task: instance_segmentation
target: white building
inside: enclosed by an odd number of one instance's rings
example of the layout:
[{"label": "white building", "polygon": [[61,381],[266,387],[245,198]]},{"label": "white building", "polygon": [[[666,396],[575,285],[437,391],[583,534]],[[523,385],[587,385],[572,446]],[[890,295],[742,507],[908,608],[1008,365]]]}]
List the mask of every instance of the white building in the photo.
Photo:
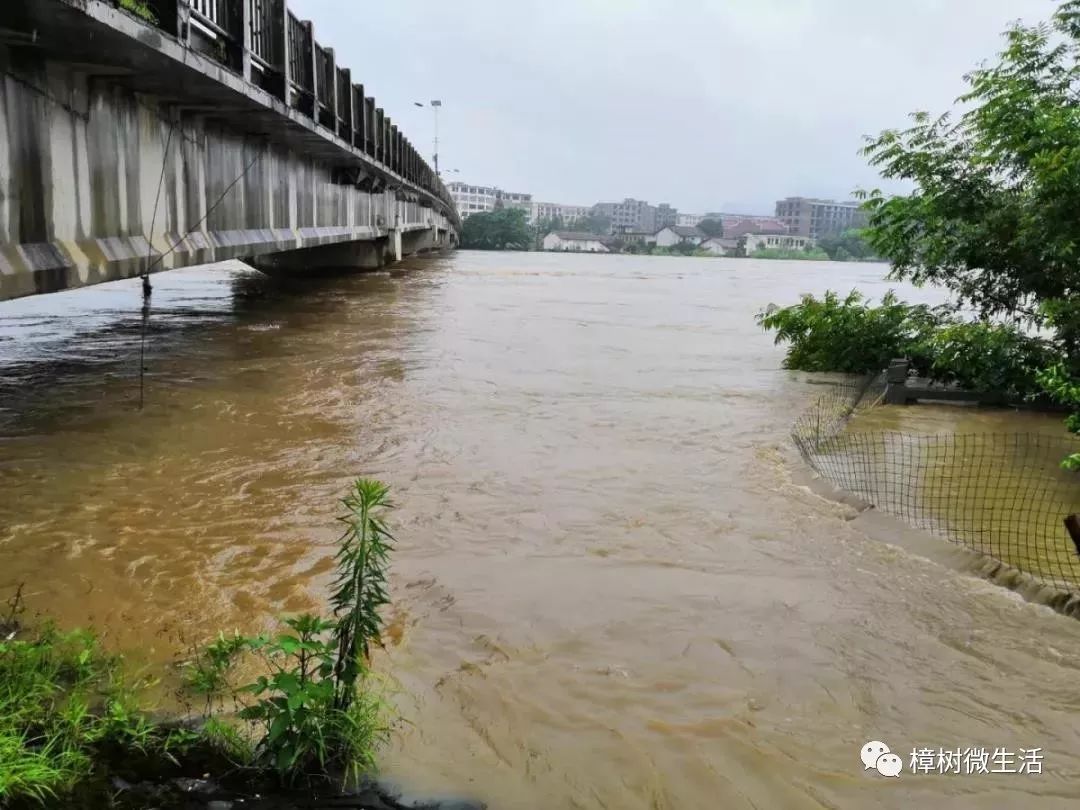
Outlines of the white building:
[{"label": "white building", "polygon": [[559,218],[565,225],[591,215],[591,206],[584,206],[566,205],[554,203],[538,202],[533,201],[531,206],[529,223],[534,225],[543,220],[549,220],[553,218]]},{"label": "white building", "polygon": [[447,188],[463,220],[474,213],[492,211],[500,207],[515,208],[531,211],[531,194],[506,192],[498,188],[472,185],[458,181],[447,183]]},{"label": "white building", "polygon": [[694,227],[674,226],[668,226],[658,231],[655,236],[655,244],[659,247],[670,247],[685,242],[689,242],[695,245],[700,245],[706,238],[705,234]]},{"label": "white building", "polygon": [[600,237],[594,234],[574,232],[554,231],[544,237],[542,245],[544,250],[553,251],[570,251],[604,253],[609,252],[607,247],[600,241]]},{"label": "white building", "polygon": [[696,227],[702,220],[706,218],[705,215],[678,213],[676,225],[683,227]]},{"label": "white building", "polygon": [[699,246],[701,249],[718,256],[728,256],[737,254],[740,240],[732,238],[713,237],[705,240]]},{"label": "white building", "polygon": [[809,237],[795,234],[746,234],[745,239],[745,249],[747,254],[763,249],[802,250],[815,244],[814,240]]}]

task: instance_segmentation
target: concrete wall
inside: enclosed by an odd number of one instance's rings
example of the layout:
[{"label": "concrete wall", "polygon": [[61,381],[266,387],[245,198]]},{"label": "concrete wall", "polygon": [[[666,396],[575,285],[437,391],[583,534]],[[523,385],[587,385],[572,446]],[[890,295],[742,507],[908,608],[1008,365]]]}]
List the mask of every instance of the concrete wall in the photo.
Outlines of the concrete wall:
[{"label": "concrete wall", "polygon": [[15,54],[0,47],[0,276],[0,300],[139,275],[148,265],[152,271],[231,258],[244,258],[342,242],[382,240],[394,242],[391,231],[423,230],[423,245],[450,246],[454,231],[444,216],[419,203],[404,201],[392,190],[370,193],[334,177],[333,167],[281,144],[232,130],[209,110],[194,110],[131,90],[105,76],[89,76],[77,66]]}]

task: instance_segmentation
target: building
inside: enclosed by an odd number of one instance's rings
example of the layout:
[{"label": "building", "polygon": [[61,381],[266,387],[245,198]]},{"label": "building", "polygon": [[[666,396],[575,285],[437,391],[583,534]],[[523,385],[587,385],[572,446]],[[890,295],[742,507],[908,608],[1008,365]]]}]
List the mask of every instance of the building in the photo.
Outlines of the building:
[{"label": "building", "polygon": [[544,237],[542,244],[544,250],[553,251],[569,251],[603,253],[609,252],[599,236],[589,233],[554,231]]},{"label": "building", "polygon": [[541,221],[556,218],[560,219],[565,225],[591,215],[593,209],[589,206],[579,206],[540,202],[533,201],[531,205],[529,222],[534,225]]},{"label": "building", "polygon": [[865,227],[867,223],[867,214],[862,211],[858,202],[840,202],[829,200],[799,197],[790,197],[776,202],[776,217],[785,223],[790,233],[817,239],[823,236],[840,234],[849,229]]},{"label": "building", "polygon": [[740,240],[736,238],[718,237],[713,237],[705,240],[698,246],[703,250],[712,254],[720,256],[730,256],[737,255],[740,245]]},{"label": "building", "polygon": [[655,234],[647,231],[624,231],[619,233],[613,238],[617,238],[627,245],[632,244],[637,244],[642,245],[649,244],[653,244],[655,240]]},{"label": "building", "polygon": [[706,215],[708,219],[719,219],[723,226],[723,237],[739,238],[748,234],[788,234],[788,226],[782,221],[774,217],[751,215],[727,214]]},{"label": "building", "polygon": [[531,194],[506,192],[496,187],[478,186],[456,181],[447,184],[447,188],[463,220],[474,213],[491,211],[502,207],[519,208],[530,212],[532,203]]},{"label": "building", "polygon": [[623,231],[639,232],[644,231],[655,232],[657,228],[656,221],[656,209],[645,201],[626,198],[620,203],[597,203],[593,208],[593,213],[609,219],[611,223],[611,233],[617,233]]},{"label": "building", "polygon": [[654,223],[654,227],[658,229],[669,226],[674,226],[678,225],[678,211],[665,202],[655,208]]},{"label": "building", "polygon": [[684,227],[695,227],[707,217],[705,215],[678,213],[675,224]]},{"label": "building", "polygon": [[680,226],[668,226],[656,231],[654,242],[659,247],[670,247],[685,242],[690,242],[695,245],[699,245],[708,237],[696,228]]},{"label": "building", "polygon": [[814,246],[814,240],[809,237],[796,234],[746,234],[745,239],[745,250],[748,255],[758,250],[764,249],[801,250]]},{"label": "building", "polygon": [[497,189],[497,197],[496,208],[515,208],[523,210],[528,214],[531,214],[532,198],[532,194],[505,192]]}]

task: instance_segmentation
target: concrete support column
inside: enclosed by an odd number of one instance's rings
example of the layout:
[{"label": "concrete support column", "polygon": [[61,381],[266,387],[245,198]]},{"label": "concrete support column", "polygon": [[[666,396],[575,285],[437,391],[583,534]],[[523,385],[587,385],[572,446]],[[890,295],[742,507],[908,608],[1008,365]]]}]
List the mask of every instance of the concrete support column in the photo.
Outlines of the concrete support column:
[{"label": "concrete support column", "polygon": [[402,241],[402,233],[399,228],[395,228],[390,231],[390,238],[391,254],[395,262],[401,261],[403,256]]}]

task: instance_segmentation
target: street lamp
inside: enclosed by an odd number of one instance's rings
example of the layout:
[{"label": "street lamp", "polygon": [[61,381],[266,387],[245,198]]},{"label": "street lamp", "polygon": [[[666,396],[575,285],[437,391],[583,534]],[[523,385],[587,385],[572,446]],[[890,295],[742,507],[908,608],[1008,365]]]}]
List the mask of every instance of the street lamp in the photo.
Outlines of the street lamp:
[{"label": "street lamp", "polygon": [[438,114],[442,104],[441,100],[432,100],[426,105],[420,102],[413,102],[415,106],[423,108],[427,106],[432,109],[434,117],[434,141],[433,162],[436,175],[439,176],[439,165],[438,167],[439,157]]}]

